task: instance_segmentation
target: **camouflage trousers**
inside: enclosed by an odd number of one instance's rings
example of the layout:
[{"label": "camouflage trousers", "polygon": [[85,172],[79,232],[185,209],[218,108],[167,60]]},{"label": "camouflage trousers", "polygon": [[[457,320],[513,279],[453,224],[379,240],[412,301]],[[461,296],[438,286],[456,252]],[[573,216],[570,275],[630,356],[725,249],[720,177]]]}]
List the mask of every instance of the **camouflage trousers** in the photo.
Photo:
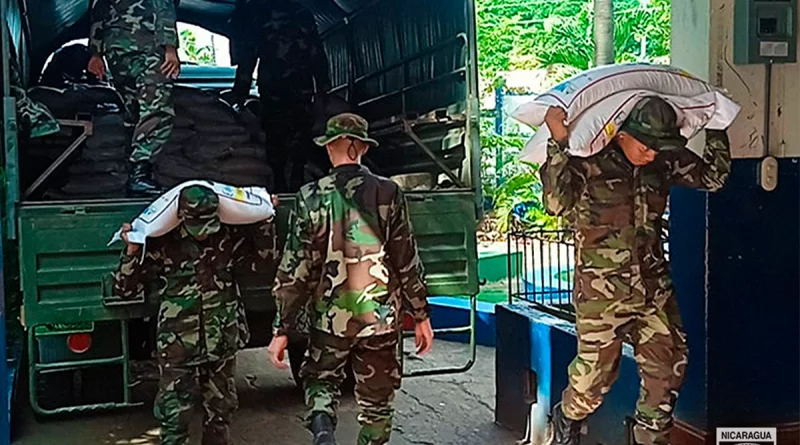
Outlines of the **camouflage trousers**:
[{"label": "camouflage trousers", "polygon": [[595,285],[586,292],[586,277],[576,276],[576,326],[578,338],[578,354],[569,367],[569,385],[563,394],[563,412],[569,419],[582,420],[597,410],[618,376],[623,341],[633,344],[641,381],[640,396],[636,407],[634,433],[637,443],[643,445],[669,445],[673,419],[673,412],[679,390],[683,382],[688,361],[688,351],[678,307],[670,283],[656,293],[655,299],[648,299],[640,279],[634,279],[633,285],[620,296],[612,298],[609,292],[595,292]]},{"label": "camouflage trousers", "polygon": [[357,441],[357,445],[384,445],[389,443],[392,427],[394,394],[401,384],[401,373],[397,353],[397,334],[392,334],[361,338],[343,338],[312,330],[310,345],[301,372],[305,389],[305,396],[308,413],[307,422],[316,413],[327,413],[336,423],[336,412],[340,395],[340,386],[345,378],[345,367],[350,357],[356,381],[355,396],[361,412],[357,418],[361,426]]},{"label": "camouflage trousers", "polygon": [[159,389],[154,408],[154,414],[161,426],[161,445],[189,445],[189,426],[195,402],[199,392],[204,412],[202,445],[229,445],[233,443],[230,437],[229,428],[233,414],[238,407],[238,399],[234,380],[235,366],[235,358],[193,366],[184,367],[160,364],[160,378]]},{"label": "camouflage trousers", "polygon": [[115,87],[122,95],[127,113],[127,121],[135,126],[131,142],[131,162],[149,161],[156,156],[168,139],[172,131],[175,114],[172,94],[173,90],[172,81],[162,74],[160,68],[163,62],[162,49],[147,52],[142,50],[128,50],[115,47],[107,48],[106,54]]},{"label": "camouflage trousers", "polygon": [[275,178],[275,192],[294,192],[307,182],[304,176],[305,163],[310,159],[328,157],[325,149],[314,145],[312,132],[313,122],[309,108],[312,101],[312,94],[301,94],[289,98],[272,95],[260,88],[263,128],[265,132],[267,154],[273,167]]}]

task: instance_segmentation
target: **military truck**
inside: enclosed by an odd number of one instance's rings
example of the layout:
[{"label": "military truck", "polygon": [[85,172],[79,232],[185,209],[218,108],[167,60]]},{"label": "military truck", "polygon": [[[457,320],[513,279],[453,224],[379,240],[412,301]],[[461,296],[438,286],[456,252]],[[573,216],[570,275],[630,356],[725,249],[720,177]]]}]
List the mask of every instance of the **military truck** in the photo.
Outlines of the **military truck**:
[{"label": "military truck", "polygon": [[[302,0],[315,14],[328,56],[333,89],[327,93],[341,98],[371,121],[371,131],[383,145],[369,154],[369,166],[377,173],[389,177],[424,178],[407,196],[431,295],[474,296],[478,293],[476,227],[481,206],[478,120],[478,90],[474,0]],[[8,89],[8,76],[3,76],[3,164],[5,185],[2,212],[8,302],[21,295],[20,323],[25,333],[30,405],[39,416],[132,406],[130,368],[134,352],[144,340],[133,338],[131,327],[155,315],[154,304],[114,307],[103,304],[110,291],[110,273],[118,264],[120,245],[105,245],[118,226],[138,214],[148,202],[117,197],[100,199],[37,199],[20,175],[26,145],[18,138],[14,99]],[[50,54],[67,42],[88,36],[88,0],[0,0],[0,16],[9,33],[2,33],[2,61],[9,61],[9,48],[14,48],[31,88]],[[254,277],[241,287],[254,335],[250,347],[267,345],[276,306],[269,294],[272,277]],[[221,35],[230,35],[229,21],[236,0],[180,0],[178,21],[194,24]],[[93,128],[90,118],[78,116],[66,123],[84,129],[35,180],[42,184],[80,149]],[[232,84],[232,70],[206,71],[202,75],[186,68],[181,83],[225,88]],[[282,240],[292,195],[281,196],[277,221],[279,236]],[[303,352],[302,345],[292,348],[293,364]],[[466,327],[449,330],[465,333]]]}]

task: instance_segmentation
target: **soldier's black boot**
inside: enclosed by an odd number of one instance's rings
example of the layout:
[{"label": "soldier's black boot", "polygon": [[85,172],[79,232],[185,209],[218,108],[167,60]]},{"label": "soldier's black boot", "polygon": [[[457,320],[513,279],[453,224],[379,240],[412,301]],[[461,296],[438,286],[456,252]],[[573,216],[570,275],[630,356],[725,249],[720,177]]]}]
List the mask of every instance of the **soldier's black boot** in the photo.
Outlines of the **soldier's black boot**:
[{"label": "soldier's black boot", "polygon": [[311,431],[314,437],[313,440],[313,445],[336,445],[334,433],[334,426],[331,417],[325,413],[314,413],[311,420]]},{"label": "soldier's black boot", "polygon": [[560,403],[554,407],[551,421],[553,433],[553,437],[550,443],[552,445],[580,445],[580,438],[582,430],[585,421],[575,421],[568,418],[564,414]]},{"label": "soldier's black boot", "polygon": [[152,165],[148,162],[135,162],[129,177],[127,188],[127,193],[129,197],[156,197],[167,191],[155,183],[152,174]]}]

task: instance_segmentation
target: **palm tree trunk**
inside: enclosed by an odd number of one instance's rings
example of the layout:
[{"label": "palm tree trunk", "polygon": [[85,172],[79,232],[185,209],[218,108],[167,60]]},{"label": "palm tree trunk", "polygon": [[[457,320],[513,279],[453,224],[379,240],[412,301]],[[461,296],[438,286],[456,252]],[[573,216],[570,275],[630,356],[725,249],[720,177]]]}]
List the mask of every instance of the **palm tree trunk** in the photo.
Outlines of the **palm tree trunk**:
[{"label": "palm tree trunk", "polygon": [[613,0],[594,0],[594,25],[595,61],[595,66],[613,64],[615,60],[614,53],[614,31],[613,8]]}]

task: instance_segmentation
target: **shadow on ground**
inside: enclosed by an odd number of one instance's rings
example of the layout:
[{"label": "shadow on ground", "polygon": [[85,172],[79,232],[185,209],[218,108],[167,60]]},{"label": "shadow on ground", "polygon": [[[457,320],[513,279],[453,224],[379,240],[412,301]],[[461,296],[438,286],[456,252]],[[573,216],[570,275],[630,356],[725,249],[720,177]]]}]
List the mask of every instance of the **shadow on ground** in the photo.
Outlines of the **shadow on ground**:
[{"label": "shadow on ground", "polygon": [[[462,374],[406,378],[397,396],[393,445],[511,445],[515,443],[514,435],[494,425],[494,348],[479,348],[477,364],[468,372]],[[297,390],[289,373],[276,370],[269,365],[265,350],[250,350],[239,354],[237,377],[240,401],[232,432],[236,445],[295,445],[310,444],[310,437],[302,425],[302,394]],[[152,400],[155,393],[155,382],[145,382],[135,389],[135,398],[146,402],[140,407],[118,412],[80,416],[64,419],[37,421],[28,409],[15,445],[158,445],[158,428],[152,416]],[[467,360],[467,347],[461,344],[437,342],[433,353],[422,360],[406,358],[406,370],[462,364]],[[351,397],[346,397],[340,408],[340,425],[337,432],[338,442],[343,445],[354,444],[358,429],[356,418],[357,408]],[[200,444],[200,413],[192,424],[193,444]]]}]

